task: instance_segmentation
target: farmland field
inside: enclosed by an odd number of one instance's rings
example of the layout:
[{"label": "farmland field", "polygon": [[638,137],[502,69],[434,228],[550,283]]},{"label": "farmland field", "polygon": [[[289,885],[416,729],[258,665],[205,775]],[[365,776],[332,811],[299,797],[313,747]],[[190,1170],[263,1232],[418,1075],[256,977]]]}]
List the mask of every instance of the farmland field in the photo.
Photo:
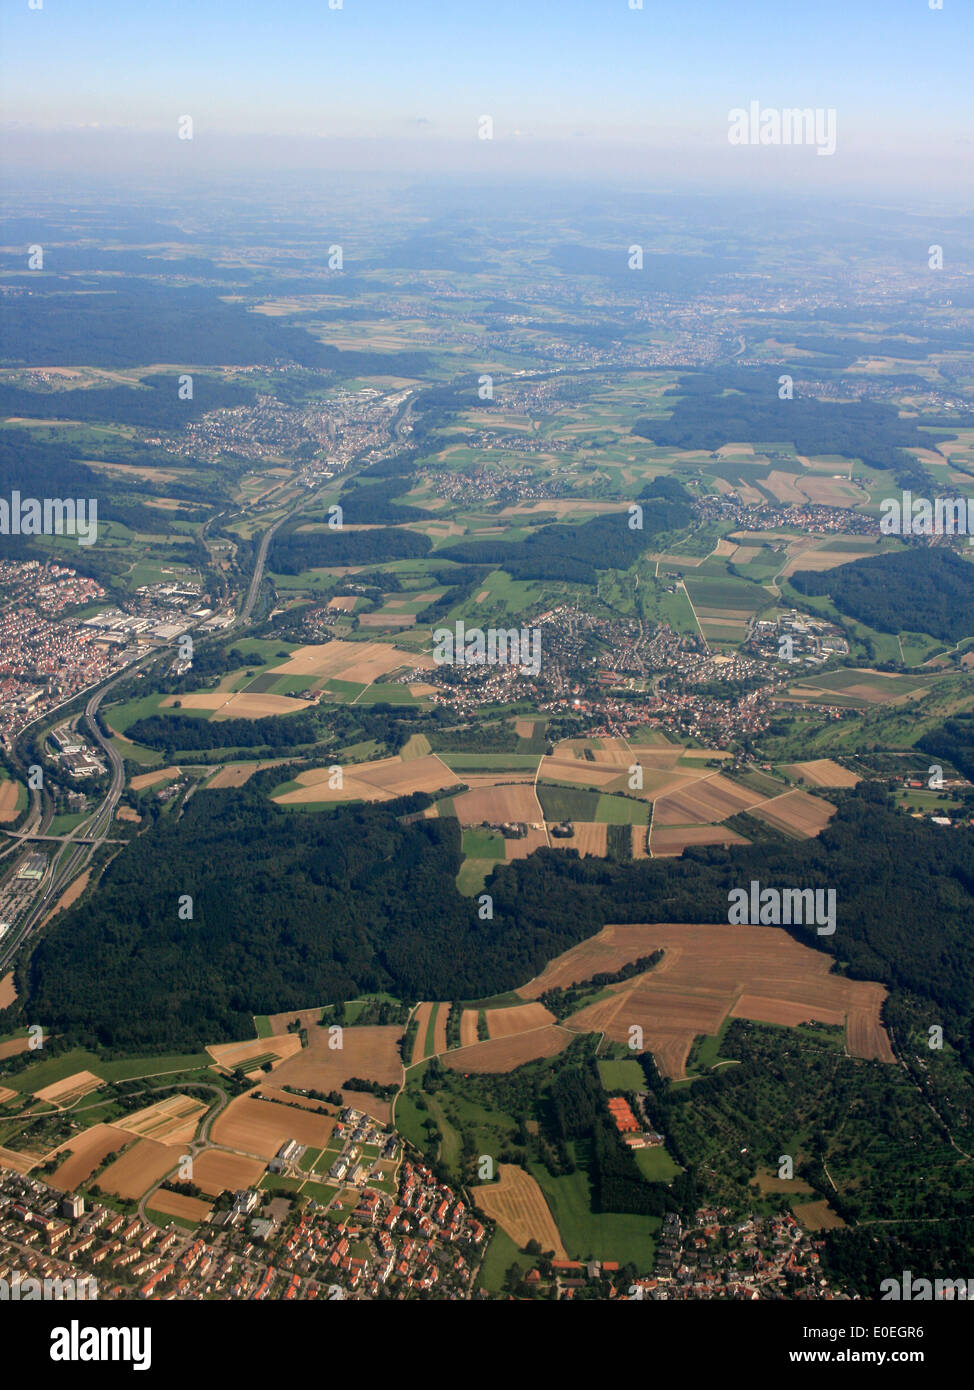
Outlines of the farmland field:
[{"label": "farmland field", "polygon": [[556,1258],[563,1259],[567,1257],[557,1229],[541,1188],[532,1176],[517,1165],[500,1163],[496,1182],[472,1187],[471,1192],[475,1204],[504,1229],[518,1247],[522,1248],[532,1239],[537,1240],[543,1251],[553,1250]]},{"label": "farmland field", "polygon": [[508,1072],[529,1061],[552,1056],[564,1050],[571,1041],[571,1033],[555,1024],[453,1050],[444,1055],[443,1064],[455,1071],[476,1073],[483,1072]]},{"label": "farmland field", "polygon": [[717,1033],[728,1013],[768,1021],[795,1024],[807,1020],[846,1024],[847,1044],[851,1054],[893,1060],[879,1012],[886,992],[881,986],[832,974],[830,957],[802,945],[781,929],[760,927],[651,925],[643,926],[611,926],[549,964],[541,975],[518,991],[525,999],[535,999],[546,990],[581,982],[597,973],[610,972],[658,948],[664,951],[663,961],[651,972],[608,988],[607,996],[570,1016],[564,1026],[579,1031],[604,1031],[611,1040],[627,1044],[631,1025],[642,1026],[646,1045],[666,1075],[681,1077],[695,1036]]},{"label": "farmland field", "polygon": [[330,1117],[244,1095],[238,1097],[216,1118],[211,1129],[212,1143],[266,1160],[273,1157],[287,1140],[294,1139],[303,1144],[324,1148],[334,1126],[334,1120]]}]

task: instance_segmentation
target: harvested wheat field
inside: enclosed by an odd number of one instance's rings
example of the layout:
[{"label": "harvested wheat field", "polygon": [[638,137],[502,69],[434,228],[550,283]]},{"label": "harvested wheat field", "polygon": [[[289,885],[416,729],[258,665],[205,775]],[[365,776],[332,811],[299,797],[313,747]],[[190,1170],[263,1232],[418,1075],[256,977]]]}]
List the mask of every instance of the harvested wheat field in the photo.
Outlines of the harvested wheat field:
[{"label": "harvested wheat field", "polygon": [[4,1104],[8,1101],[17,1097],[21,1094],[17,1091],[0,1085],[0,1105]]},{"label": "harvested wheat field", "polygon": [[446,1031],[450,1013],[453,1006],[449,1003],[441,1003],[434,1024],[434,1054],[441,1054],[447,1050]]},{"label": "harvested wheat field", "polygon": [[213,1143],[267,1160],[273,1157],[285,1142],[292,1138],[302,1145],[324,1148],[334,1128],[334,1117],[243,1095],[234,1099],[212,1124],[211,1137]]},{"label": "harvested wheat field", "polygon": [[527,834],[521,838],[505,839],[505,859],[508,861],[526,858],[536,850],[547,846],[549,842],[545,831],[541,829],[528,829]]},{"label": "harvested wheat field", "polygon": [[193,1159],[193,1182],[207,1195],[217,1197],[224,1191],[236,1191],[256,1186],[266,1167],[262,1160],[214,1149],[208,1149]]},{"label": "harvested wheat field", "polygon": [[478,1011],[474,1009],[465,1009],[462,1013],[460,1027],[460,1047],[466,1047],[476,1044],[478,1040]]},{"label": "harvested wheat field", "polygon": [[220,1066],[233,1069],[254,1058],[268,1058],[269,1053],[280,1062],[301,1050],[301,1042],[298,1034],[285,1032],[276,1036],[228,1044],[208,1045],[206,1050]]},{"label": "harvested wheat field", "polygon": [[152,787],[162,782],[176,778],[180,775],[180,769],[174,765],[155,771],[137,775],[130,780],[130,788],[138,791]]},{"label": "harvested wheat field", "polygon": [[812,796],[799,789],[779,796],[751,809],[750,813],[776,828],[803,838],[808,838],[818,835],[827,825],[836,809],[834,804],[819,797]]},{"label": "harvested wheat field", "polygon": [[309,1046],[284,1062],[274,1072],[275,1083],[326,1092],[341,1090],[346,1103],[354,1105],[384,1122],[389,1116],[390,1104],[368,1093],[347,1091],[343,1083],[349,1078],[358,1077],[386,1085],[401,1082],[403,1070],[398,1044],[404,1029],[394,1026],[351,1026],[343,1028],[341,1049],[329,1048],[329,1028],[313,1027],[309,1029]]},{"label": "harvested wheat field", "polygon": [[454,798],[454,807],[457,818],[462,826],[475,826],[487,822],[494,824],[509,822],[525,822],[529,824],[540,824],[544,819],[532,783],[515,783],[501,786],[485,787],[463,793]]},{"label": "harvested wheat field", "polygon": [[132,1136],[125,1131],[108,1124],[98,1124],[66,1142],[55,1152],[66,1155],[49,1179],[50,1185],[69,1192],[85,1181],[103,1160],[132,1142]]},{"label": "harvested wheat field", "polygon": [[608,827],[606,823],[574,821],[573,826],[573,835],[569,837],[551,836],[551,847],[555,849],[574,849],[583,857],[590,856],[605,857],[607,853],[607,837]]},{"label": "harvested wheat field", "polygon": [[9,1040],[4,1042],[0,1042],[0,1060],[23,1052],[29,1049],[30,1039],[27,1035]]},{"label": "harvested wheat field", "polygon": [[764,799],[761,794],[739,785],[719,773],[700,779],[690,786],[670,794],[656,802],[653,824],[672,825],[705,822],[714,823],[752,807]]},{"label": "harvested wheat field", "polygon": [[287,662],[272,668],[275,674],[293,676],[310,676],[341,679],[355,683],[370,684],[379,677],[400,669],[430,669],[434,664],[431,655],[405,651],[389,643],[375,642],[351,642],[335,640],[325,644],[304,646],[292,653]]},{"label": "harvested wheat field", "polygon": [[[301,1010],[292,1010],[270,1015],[268,1020],[271,1035],[275,1037],[287,1033],[289,1025],[297,1021],[302,1028],[309,1029],[317,1026],[322,1014],[322,1008],[318,1006],[313,1008]],[[268,1042],[265,1038],[258,1041]]]},{"label": "harvested wheat field", "polygon": [[515,720],[515,732],[519,738],[530,739],[533,735],[537,721],[530,718],[519,718]]},{"label": "harvested wheat field", "polygon": [[879,985],[830,974],[831,959],[774,927],[656,924],[605,927],[599,934],[552,961],[542,974],[517,991],[527,999],[535,999],[548,989],[579,983],[600,972],[611,972],[659,948],[665,953],[662,962],[653,970],[609,988],[609,996],[571,1015],[564,1026],[580,1031],[605,1031],[611,1040],[626,1043],[630,1025],[642,1026],[645,1042],[664,1074],[680,1076],[695,1035],[716,1033],[727,1014],[790,1024],[813,1019],[832,1024],[846,1020],[847,1047],[851,1054],[893,1060],[879,1014],[886,991]]},{"label": "harvested wheat field", "polygon": [[473,1186],[471,1192],[475,1205],[500,1226],[521,1250],[532,1239],[537,1240],[543,1252],[553,1251],[556,1259],[567,1259],[558,1230],[541,1188],[533,1176],[519,1165],[498,1164],[498,1179],[496,1183]]},{"label": "harvested wheat field", "polygon": [[37,1099],[61,1106],[68,1105],[102,1085],[104,1080],[89,1071],[83,1070],[73,1074],[38,1091],[33,1093]]},{"label": "harvested wheat field", "polygon": [[846,1021],[845,1011],[841,1008],[829,1009],[820,1005],[816,1007],[813,1019],[805,1005],[777,998],[769,998],[754,994],[742,994],[730,1012],[730,1016],[793,1027],[803,1023],[814,1021],[841,1027]]},{"label": "harvested wheat field", "polygon": [[181,695],[169,695],[160,701],[160,707],[169,708],[177,707],[195,710],[208,710],[215,711],[225,704],[230,697],[227,692],[218,689],[187,692]]},{"label": "harvested wheat field", "polygon": [[313,702],[282,695],[241,692],[232,696],[212,715],[215,722],[231,718],[244,718],[255,719],[269,716],[296,713],[309,707]]},{"label": "harvested wheat field", "polygon": [[553,756],[542,757],[539,777],[544,780],[559,783],[568,783],[595,787],[604,790],[617,781],[623,774],[619,768],[613,765],[590,762],[581,758],[557,758]]},{"label": "harvested wheat field", "polygon": [[846,1025],[848,1050],[852,1055],[894,1064],[896,1059],[893,1053],[888,1035],[881,1020],[880,1012],[885,993],[882,986],[870,983],[867,987],[874,992],[875,998],[870,999],[860,1007],[850,1009]]},{"label": "harvested wheat field", "polygon": [[853,787],[859,784],[860,778],[831,759],[820,759],[807,762],[803,762],[786,765],[785,771],[794,777],[803,779],[809,786],[824,788],[838,788]]},{"label": "harvested wheat field", "polygon": [[679,856],[687,846],[708,845],[719,845],[726,846],[749,843],[744,837],[720,825],[690,826],[679,828],[658,827],[654,819],[652,831],[651,844],[653,857]]},{"label": "harvested wheat field", "polygon": [[528,1030],[545,1026],[555,1022],[555,1017],[540,1003],[530,1003],[522,1005],[504,1008],[486,1010],[485,1015],[490,1039],[510,1037]]},{"label": "harvested wheat field", "polygon": [[23,1175],[29,1173],[37,1164],[41,1160],[35,1155],[23,1153],[0,1146],[0,1170],[6,1168]]},{"label": "harvested wheat field", "polygon": [[439,758],[432,754],[404,759],[398,756],[371,762],[351,764],[343,768],[342,785],[334,788],[329,785],[332,776],[328,767],[310,769],[297,775],[298,788],[278,795],[273,799],[280,804],[298,804],[312,802],[338,802],[352,800],[383,801],[419,791],[431,792],[455,786],[459,779]]},{"label": "harvested wheat field", "polygon": [[116,820],[124,822],[135,823],[140,823],[142,819],[141,815],[132,807],[125,805],[117,806],[115,813]]},{"label": "harvested wheat field", "polygon": [[195,1137],[199,1117],[208,1109],[207,1104],[192,1097],[177,1093],[113,1122],[117,1127],[139,1137],[154,1140],[162,1144],[172,1145],[189,1142]]},{"label": "harvested wheat field", "polygon": [[332,610],[339,610],[345,612],[353,612],[357,601],[357,596],[353,595],[337,595],[329,599],[327,607]]},{"label": "harvested wheat field", "polygon": [[269,768],[281,765],[286,759],[276,759],[263,761],[234,763],[225,765],[212,775],[207,783],[208,789],[228,788],[242,786],[257,772]]},{"label": "harvested wheat field", "polygon": [[110,1193],[128,1200],[138,1200],[168,1173],[177,1168],[182,1154],[182,1146],[178,1143],[170,1146],[148,1139],[140,1139],[104,1170],[98,1180],[100,1187]]},{"label": "harvested wheat field", "polygon": [[432,1002],[423,1002],[418,1005],[414,1016],[417,1023],[417,1029],[414,1040],[411,1061],[414,1064],[423,1060],[427,1056],[425,1045],[429,1022],[434,1006]]},{"label": "harvested wheat field", "polygon": [[18,814],[16,808],[19,784],[13,780],[5,778],[0,783],[0,823],[5,823],[15,820]]},{"label": "harvested wheat field", "polygon": [[631,829],[632,833],[631,840],[631,851],[633,859],[646,859],[651,857],[648,845],[649,835],[648,828],[644,826],[633,825]]},{"label": "harvested wheat field", "polygon": [[15,1002],[18,996],[15,988],[13,971],[12,970],[0,979],[0,1009],[5,1009]]},{"label": "harvested wheat field", "polygon": [[507,1037],[478,1043],[469,1047],[451,1050],[441,1059],[444,1065],[461,1073],[481,1073],[508,1072],[530,1061],[556,1055],[565,1049],[572,1040],[572,1033],[556,1024]]},{"label": "harvested wheat field", "polygon": [[152,1196],[149,1205],[153,1211],[187,1221],[197,1225],[207,1220],[212,1212],[212,1205],[200,1199],[159,1188]]}]

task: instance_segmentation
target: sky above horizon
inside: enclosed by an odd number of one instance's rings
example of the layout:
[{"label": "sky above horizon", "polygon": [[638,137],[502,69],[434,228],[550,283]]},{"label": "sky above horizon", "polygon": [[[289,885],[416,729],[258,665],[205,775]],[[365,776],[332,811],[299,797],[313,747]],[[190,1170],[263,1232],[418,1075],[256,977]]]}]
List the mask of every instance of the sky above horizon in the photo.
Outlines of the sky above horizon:
[{"label": "sky above horizon", "polygon": [[[624,0],[349,0],[333,11],[328,0],[171,0],[122,4],[114,0],[45,0],[37,11],[25,0],[7,0],[0,17],[0,117],[6,161],[53,168],[139,155],[168,164],[181,155],[165,145],[183,115],[193,116],[194,159],[266,168],[307,157],[348,167],[478,168],[477,160],[499,170],[579,173],[596,169],[732,183],[736,180],[853,187],[862,180],[969,196],[974,180],[974,7],[969,0],[944,0],[940,11],[924,0],[821,0],[802,6],[783,6],[770,0],[645,0],[641,11]],[[728,112],[756,101],[767,107],[835,108],[836,155],[820,159],[813,148],[736,148],[728,143]],[[478,123],[484,114],[493,117],[493,141],[478,140]]]}]

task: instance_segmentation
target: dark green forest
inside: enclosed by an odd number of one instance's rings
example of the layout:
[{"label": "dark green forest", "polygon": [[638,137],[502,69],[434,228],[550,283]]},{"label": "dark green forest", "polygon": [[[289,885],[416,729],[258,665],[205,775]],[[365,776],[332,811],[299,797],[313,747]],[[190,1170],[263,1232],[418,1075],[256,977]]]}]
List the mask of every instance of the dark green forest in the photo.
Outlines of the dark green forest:
[{"label": "dark green forest", "polygon": [[[96,896],[59,915],[20,974],[28,1012],[67,1037],[114,1047],[189,1048],[210,1040],[246,1035],[253,1012],[272,1012],[384,990],[401,998],[478,998],[515,987],[539,972],[549,959],[612,922],[726,922],[729,891],[756,878],[765,885],[836,889],[838,930],[829,938],[803,928],[789,929],[809,946],[832,953],[850,974],[934,1001],[946,1036],[968,1064],[974,1056],[974,833],[961,829],[948,835],[887,808],[886,792],[868,784],[841,798],[838,814],[820,838],[799,844],[696,850],[675,861],[605,862],[549,850],[497,868],[486,885],[493,898],[493,920],[479,921],[476,903],[458,894],[453,881],[460,864],[459,830],[451,820],[422,820],[403,826],[397,817],[426,805],[422,795],[381,806],[341,808],[328,814],[294,814],[265,799],[278,774],[271,769],[237,791],[199,791],[177,821],[168,816],[118,854]],[[194,920],[179,921],[176,902],[182,893],[193,896]]]},{"label": "dark green forest", "polygon": [[865,558],[823,572],[799,571],[790,576],[790,583],[799,593],[810,596],[828,595],[840,611],[882,632],[918,631],[952,642],[974,634],[974,566],[950,549],[912,546],[903,550]]}]

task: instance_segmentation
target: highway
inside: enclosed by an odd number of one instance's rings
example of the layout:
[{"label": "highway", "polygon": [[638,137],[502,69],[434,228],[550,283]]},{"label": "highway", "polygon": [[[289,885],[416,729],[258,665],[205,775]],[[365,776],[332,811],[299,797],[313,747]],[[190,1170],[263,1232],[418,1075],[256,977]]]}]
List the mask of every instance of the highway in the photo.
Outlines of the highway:
[{"label": "highway", "polygon": [[98,689],[90,697],[85,707],[85,713],[95,738],[106,754],[112,771],[110,786],[102,803],[94,813],[63,841],[65,848],[55,854],[42,890],[25,914],[0,942],[0,974],[4,973],[13,957],[26,939],[52,908],[76,876],[84,870],[98,847],[107,840],[124,783],[124,763],[112,740],[105,738],[97,723],[96,714],[103,697],[120,681],[127,679],[141,662],[135,662]]}]

